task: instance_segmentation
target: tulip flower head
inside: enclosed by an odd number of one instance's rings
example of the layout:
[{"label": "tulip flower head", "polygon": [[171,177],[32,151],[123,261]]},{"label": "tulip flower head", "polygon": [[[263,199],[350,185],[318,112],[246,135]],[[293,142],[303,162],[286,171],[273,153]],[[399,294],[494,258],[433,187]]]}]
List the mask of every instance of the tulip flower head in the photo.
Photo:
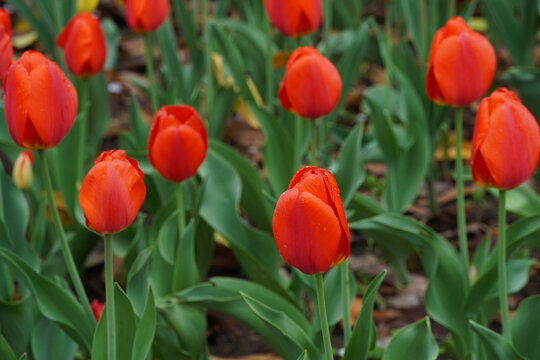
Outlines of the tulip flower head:
[{"label": "tulip flower head", "polygon": [[119,232],[129,226],[135,219],[146,195],[146,189],[143,179],[143,173],[139,168],[136,161],[126,156],[125,152],[121,150],[109,150],[100,154],[95,163],[83,180],[81,186],[79,194],[79,202],[84,213],[87,226],[97,232],[103,234],[111,234]]},{"label": "tulip flower head", "polygon": [[290,37],[296,37],[310,34],[319,28],[322,20],[322,4],[321,0],[264,0],[264,4],[271,23],[275,27],[284,35]]},{"label": "tulip flower head", "polygon": [[90,306],[93,314],[96,320],[96,322],[99,322],[105,306],[105,304],[98,301],[99,300],[94,299],[91,303]]},{"label": "tulip flower head", "polygon": [[25,190],[31,187],[33,179],[33,154],[31,150],[27,150],[20,153],[15,162],[13,168],[12,174],[12,178],[17,187],[21,190]]},{"label": "tulip flower head", "polygon": [[540,154],[540,132],[538,124],[533,116],[511,90],[501,88],[482,100],[477,113],[472,145],[471,164],[472,175],[475,182],[482,186],[489,187],[495,187],[501,190],[509,190],[518,186],[530,177],[536,168]]},{"label": "tulip flower head", "polygon": [[489,41],[482,35],[470,29],[463,19],[459,17],[453,17],[443,27],[436,32],[430,49],[426,82],[427,93],[430,99],[436,103],[460,107],[468,105],[484,96],[491,84],[495,73],[496,61],[495,53]]},{"label": "tulip flower head", "polygon": [[294,51],[291,55],[287,63],[284,77],[279,90],[279,101],[286,110],[296,113],[302,117],[314,119],[328,114],[333,111],[340,99],[342,84],[341,78],[339,73],[333,64],[313,47],[301,47]]},{"label": "tulip flower head", "polygon": [[9,131],[13,139],[19,146],[29,149],[44,149],[52,147],[58,144],[70,130],[74,122],[77,112],[78,100],[75,88],[56,63],[52,62],[39,52],[33,51],[26,51],[19,59],[12,64],[4,80],[3,87],[5,92],[4,96],[5,114]]},{"label": "tulip flower head", "polygon": [[183,105],[178,106],[164,106],[155,114],[150,132],[148,146],[149,159],[154,168],[165,178],[174,182],[181,182],[195,175],[199,167],[202,163],[206,155],[208,145],[207,134],[199,115],[195,109],[189,106]]},{"label": "tulip flower head", "polygon": [[340,265],[349,255],[350,249],[350,236],[347,222],[336,182],[331,173],[324,169],[313,166],[308,166],[299,170],[291,180],[288,190],[281,195],[277,203],[273,217],[273,231],[277,247],[279,251],[287,263],[307,274],[313,274],[327,271],[332,266]]},{"label": "tulip flower head", "polygon": [[73,17],[59,35],[57,39],[57,45],[64,50],[64,57],[70,72],[76,76],[89,76],[94,75],[102,71],[106,58],[106,46],[105,37],[98,18],[90,13],[84,12],[78,14]]},{"label": "tulip flower head", "polygon": [[170,8],[170,4],[169,0],[123,0],[126,7],[126,20],[129,26],[136,32],[145,33],[152,32],[158,28],[166,19],[169,13]]},{"label": "tulip flower head", "polygon": [[2,8],[0,11],[0,78],[3,78],[11,65],[13,56],[12,37],[11,20],[8,11]]}]

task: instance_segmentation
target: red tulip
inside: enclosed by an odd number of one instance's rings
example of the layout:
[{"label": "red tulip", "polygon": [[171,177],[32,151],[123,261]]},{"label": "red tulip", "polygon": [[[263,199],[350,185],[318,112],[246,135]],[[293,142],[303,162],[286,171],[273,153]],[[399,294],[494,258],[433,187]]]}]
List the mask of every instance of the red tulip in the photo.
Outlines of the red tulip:
[{"label": "red tulip", "polygon": [[3,87],[5,92],[4,99],[7,124],[12,138],[19,146],[29,149],[44,149],[52,147],[58,144],[70,130],[74,122],[77,112],[78,101],[77,94],[74,87],[56,63],[52,62],[39,52],[33,51],[26,51],[19,59],[12,64],[4,80]]},{"label": "red tulip", "polygon": [[481,101],[477,114],[472,144],[471,167],[474,181],[482,186],[493,187],[503,190],[511,189],[518,186],[530,177],[536,168],[540,154],[540,132],[539,127],[534,117],[521,102],[511,90],[500,88]]},{"label": "red tulip", "polygon": [[105,306],[106,305],[102,303],[95,299],[91,302],[90,306],[93,314],[96,320],[96,322],[99,322]]},{"label": "red tulip", "polygon": [[340,75],[336,68],[328,59],[323,56],[313,47],[301,47],[294,51],[291,55],[288,61],[285,73],[279,92],[279,99],[283,107],[287,110],[298,114],[304,118],[317,118],[326,115],[333,111],[337,104],[341,95],[342,83]]},{"label": "red tulip", "polygon": [[3,78],[11,65],[13,56],[12,37],[11,21],[9,13],[3,7],[0,11],[0,78]]},{"label": "red tulip", "polygon": [[126,228],[133,222],[145,198],[146,188],[143,179],[143,173],[139,168],[136,161],[126,156],[125,152],[121,150],[109,150],[100,154],[95,163],[83,180],[79,194],[79,201],[85,216],[87,226],[97,232],[103,234],[117,233]]},{"label": "red tulip", "polygon": [[85,76],[94,75],[102,71],[106,58],[106,46],[105,37],[98,18],[94,14],[83,12],[74,16],[60,34],[57,39],[57,45],[64,50],[64,56],[69,70],[76,76]]},{"label": "red tulip", "polygon": [[295,37],[310,34],[319,28],[322,20],[322,9],[321,0],[264,0],[264,4],[271,23],[275,27],[284,35],[290,37]]},{"label": "red tulip", "polygon": [[155,31],[166,19],[169,13],[170,8],[170,4],[169,0],[123,0],[126,7],[126,19],[128,24],[134,31],[146,33]]},{"label": "red tulip", "polygon": [[273,231],[277,247],[284,259],[292,266],[307,274],[313,274],[327,271],[332,266],[336,266],[342,262],[349,256],[350,248],[350,238],[348,226],[336,181],[329,171],[313,166],[308,166],[299,170],[291,180],[288,190],[281,195],[277,203],[273,217]]},{"label": "red tulip", "polygon": [[174,182],[180,182],[195,175],[199,167],[202,163],[206,155],[207,149],[207,133],[197,111],[192,107],[184,105],[178,106],[164,106],[155,114],[150,133],[148,145],[149,159],[154,168],[165,178]]},{"label": "red tulip", "polygon": [[33,164],[34,160],[32,151],[26,150],[19,154],[14,164],[12,172],[12,178],[17,187],[21,190],[25,190],[31,187],[33,180]]},{"label": "red tulip", "polygon": [[454,17],[447,22],[445,26],[437,31],[433,40],[429,56],[426,83],[427,94],[432,101],[441,104],[448,104],[454,106],[466,106],[479,99],[486,93],[492,82],[495,73],[496,61],[495,53],[489,41],[479,33],[472,31],[462,18]]}]

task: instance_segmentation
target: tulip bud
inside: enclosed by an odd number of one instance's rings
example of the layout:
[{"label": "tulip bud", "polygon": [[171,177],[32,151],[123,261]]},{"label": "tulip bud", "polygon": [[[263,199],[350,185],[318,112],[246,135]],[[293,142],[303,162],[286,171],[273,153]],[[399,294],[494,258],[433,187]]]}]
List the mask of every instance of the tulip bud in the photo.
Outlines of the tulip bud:
[{"label": "tulip bud", "polygon": [[80,13],[73,17],[59,35],[57,39],[57,45],[64,50],[64,55],[69,71],[76,76],[85,76],[94,75],[102,71],[106,58],[106,46],[105,37],[98,18],[94,15],[90,13]]},{"label": "tulip bud", "polygon": [[310,118],[314,119],[328,114],[333,111],[339,101],[342,87],[342,81],[339,73],[333,64],[313,47],[301,47],[294,51],[291,55],[288,61],[284,77],[279,90],[279,101],[286,110],[296,113],[304,118]]},{"label": "tulip bud", "polygon": [[300,1],[280,0],[264,0],[264,4],[271,23],[275,27],[284,35],[290,37],[296,37],[310,34],[319,28],[322,20],[322,5],[321,0],[304,0]]},{"label": "tulip bud", "polygon": [[538,124],[533,116],[511,90],[501,88],[482,100],[477,113],[472,145],[471,164],[472,175],[475,182],[482,186],[489,187],[495,187],[501,190],[509,190],[518,186],[530,177],[536,168],[540,154],[540,132]]},{"label": "tulip bud", "polygon": [[0,79],[4,77],[8,70],[12,62],[13,55],[12,38],[11,20],[8,11],[2,8],[0,11]]},{"label": "tulip bud", "polygon": [[331,173],[324,169],[313,166],[308,166],[299,170],[294,176],[290,183],[288,190],[281,195],[276,205],[274,213],[272,226],[277,248],[287,263],[307,274],[313,274],[327,271],[332,266],[340,265],[349,255],[350,249],[350,236],[347,222],[336,182]]},{"label": "tulip bud", "polygon": [[445,26],[438,30],[435,35],[430,50],[426,80],[426,87],[429,98],[433,101],[440,104],[448,104],[454,106],[466,106],[479,99],[488,91],[494,76],[496,64],[496,58],[494,50],[489,41],[479,33],[472,31],[462,18],[454,17],[447,22]]},{"label": "tulip bud", "polygon": [[135,31],[145,33],[152,32],[158,28],[166,19],[169,13],[170,8],[170,4],[169,0],[123,0],[126,7],[126,20],[129,26]]},{"label": "tulip bud", "polygon": [[78,100],[75,88],[56,63],[52,62],[39,52],[33,51],[26,51],[18,60],[13,63],[7,74],[3,84],[4,92],[5,115],[10,135],[19,146],[29,149],[44,149],[52,147],[58,144],[70,130],[75,120],[77,112]]},{"label": "tulip bud", "polygon": [[13,167],[12,174],[12,178],[17,187],[21,190],[25,190],[31,187],[33,179],[33,155],[31,151],[27,150],[20,153],[15,162]]},{"label": "tulip bud", "polygon": [[204,160],[207,150],[207,133],[197,111],[192,107],[184,105],[178,106],[164,106],[155,114],[149,136],[148,149],[149,159],[154,168],[165,178],[174,182],[180,182],[189,178],[196,174],[197,170]]},{"label": "tulip bud", "polygon": [[87,226],[97,232],[103,234],[111,234],[119,232],[129,226],[135,219],[146,195],[146,189],[143,179],[144,174],[139,168],[136,161],[126,156],[125,152],[121,150],[109,150],[100,154],[95,163],[83,180],[81,186],[79,194],[79,201],[85,217]]},{"label": "tulip bud", "polygon": [[105,304],[102,303],[95,299],[91,302],[90,306],[93,314],[96,320],[96,322],[99,322],[100,319],[104,309]]}]

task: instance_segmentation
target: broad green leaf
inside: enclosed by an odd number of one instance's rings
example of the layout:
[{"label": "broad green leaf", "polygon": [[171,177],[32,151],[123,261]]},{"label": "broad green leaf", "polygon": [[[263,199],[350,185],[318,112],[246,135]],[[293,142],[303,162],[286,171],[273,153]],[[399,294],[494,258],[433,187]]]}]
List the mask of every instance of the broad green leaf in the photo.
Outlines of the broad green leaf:
[{"label": "broad green leaf", "polygon": [[115,23],[109,18],[105,18],[101,20],[101,26],[103,30],[105,36],[107,51],[106,59],[104,67],[105,71],[109,70],[113,70],[116,66],[118,59],[118,46],[120,39],[120,33],[119,29]]},{"label": "broad green leaf", "polygon": [[14,353],[9,344],[6,340],[2,334],[0,334],[0,357],[5,360],[17,360],[17,358]]},{"label": "broad green leaf", "polygon": [[41,319],[32,330],[31,348],[35,360],[73,360],[78,347],[76,343],[72,340],[52,321],[42,317]]},{"label": "broad green leaf", "polygon": [[308,355],[307,350],[304,350],[299,356],[297,359],[298,360],[309,360],[309,359]]},{"label": "broad green leaf", "polygon": [[525,357],[529,359],[540,359],[540,325],[535,314],[540,314],[540,295],[534,295],[523,300],[512,317],[510,324],[512,337],[512,342],[516,349],[518,351]]},{"label": "broad green leaf", "polygon": [[240,291],[240,294],[246,303],[253,312],[262,319],[276,328],[298,345],[300,349],[306,349],[311,358],[317,358],[319,351],[306,332],[297,324],[283,312],[255,299]]},{"label": "broad green leaf", "polygon": [[147,248],[139,253],[129,271],[126,292],[132,303],[135,313],[141,316],[145,308],[145,300],[147,297],[149,280],[148,278],[150,267],[152,254],[154,250],[153,248]]},{"label": "broad green leaf", "polygon": [[12,244],[11,249],[19,254],[26,242],[26,232],[29,221],[30,209],[24,195],[7,175],[5,172],[0,170],[0,207],[0,220],[7,224],[7,228],[9,239]]},{"label": "broad green leaf", "polygon": [[81,346],[89,351],[90,349],[90,343],[95,325],[90,323],[84,312],[82,307],[69,292],[55,283],[39,274],[17,255],[6,248],[0,247],[0,257],[6,263],[20,274],[27,285],[32,291],[38,307],[41,313],[46,317],[56,322]]},{"label": "broad green leaf", "polygon": [[382,283],[387,271],[383,271],[374,279],[369,284],[364,293],[361,311],[356,323],[349,342],[346,346],[345,352],[343,360],[362,360],[366,358],[371,346],[372,340],[376,338],[376,334],[373,332],[372,321],[373,323],[372,317],[373,307],[378,289]]},{"label": "broad green leaf", "polygon": [[526,360],[523,356],[519,354],[515,348],[503,338],[503,336],[471,320],[470,323],[472,328],[479,336],[487,352],[488,358],[491,360]]},{"label": "broad green leaf", "polygon": [[338,161],[338,169],[335,176],[339,189],[344,208],[346,208],[360,185],[362,184],[365,178],[365,170],[361,154],[361,147],[364,125],[361,123],[357,123],[345,140],[340,151]]},{"label": "broad green leaf", "polygon": [[202,307],[192,304],[179,303],[161,309],[160,312],[163,318],[175,332],[178,338],[182,351],[187,354],[189,359],[198,359],[201,355],[204,348],[206,339],[205,332],[207,325],[205,311]]},{"label": "broad green leaf", "polygon": [[185,229],[177,246],[174,267],[173,285],[172,286],[173,291],[181,290],[196,283],[198,281],[199,277],[195,254],[195,243],[196,239],[195,234],[195,220],[191,218],[191,220]]},{"label": "broad green leaf", "polygon": [[392,338],[388,346],[383,355],[382,360],[436,360],[438,353],[438,346],[431,332],[430,321],[428,317],[423,318],[425,319],[406,326],[400,329]]},{"label": "broad green leaf", "polygon": [[6,341],[16,354],[20,354],[26,351],[30,348],[30,343],[31,333],[28,329],[32,329],[35,325],[38,314],[35,304],[30,294],[28,292],[23,298],[16,302],[10,301],[0,301],[0,330]]},{"label": "broad green leaf", "polygon": [[132,360],[145,360],[151,352],[151,348],[155,333],[156,327],[156,310],[153,293],[149,290],[144,311],[136,329],[135,336],[133,341]]}]

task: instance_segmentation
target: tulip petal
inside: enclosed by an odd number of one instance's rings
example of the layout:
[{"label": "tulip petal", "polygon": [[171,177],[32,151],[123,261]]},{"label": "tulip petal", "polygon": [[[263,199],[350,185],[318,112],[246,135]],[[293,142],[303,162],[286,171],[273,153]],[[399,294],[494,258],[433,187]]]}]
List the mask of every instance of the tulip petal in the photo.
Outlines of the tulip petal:
[{"label": "tulip petal", "polygon": [[441,92],[447,103],[456,106],[465,106],[481,98],[490,87],[495,71],[495,54],[491,45],[487,39],[481,35],[474,32],[471,31],[462,33],[458,36],[451,36],[442,41],[434,58],[434,76]]},{"label": "tulip petal", "polygon": [[277,246],[281,254],[288,263],[307,274],[319,273],[328,270],[335,258],[341,232],[339,223],[330,207],[315,196],[306,192],[300,193],[294,188],[282,193],[275,210],[273,220],[273,230]]},{"label": "tulip petal", "polygon": [[540,133],[535,119],[523,106],[515,106],[512,102],[506,102],[505,104],[496,108],[490,116],[491,120],[487,134],[483,142],[479,145],[481,153],[487,167],[492,175],[494,183],[499,189],[511,189],[519,185],[531,176],[536,167],[540,151]]},{"label": "tulip petal", "polygon": [[[15,63],[12,68],[9,76],[7,76],[4,85],[5,94],[4,97],[6,119],[11,136],[18,145],[24,147],[23,141],[26,130],[32,87],[27,71],[21,64]],[[28,139],[37,143],[38,138],[34,138]]]},{"label": "tulip petal", "polygon": [[45,62],[37,66],[31,71],[30,76],[32,86],[31,99],[31,104],[28,115],[37,132],[47,147],[54,146],[59,143],[71,128],[75,119],[77,110],[77,95],[73,86],[61,71],[57,65],[51,62]]}]

